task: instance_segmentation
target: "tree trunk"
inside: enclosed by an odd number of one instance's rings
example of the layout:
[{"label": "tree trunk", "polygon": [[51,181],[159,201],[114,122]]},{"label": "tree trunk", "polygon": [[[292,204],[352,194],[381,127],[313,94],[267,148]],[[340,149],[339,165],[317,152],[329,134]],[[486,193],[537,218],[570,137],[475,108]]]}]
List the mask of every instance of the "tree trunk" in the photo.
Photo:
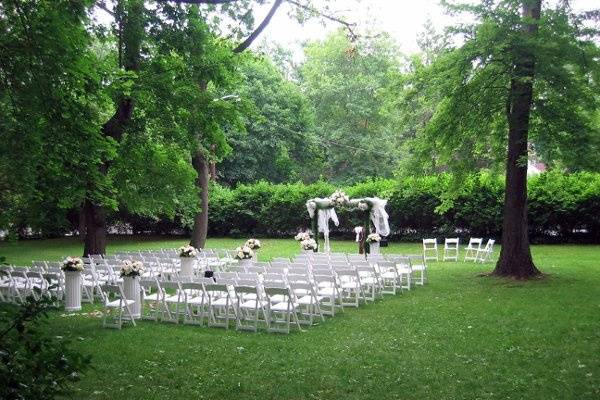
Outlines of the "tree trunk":
[{"label": "tree trunk", "polygon": [[[145,23],[145,15],[144,0],[118,1],[115,7],[115,15],[119,28],[119,66],[128,71],[139,71],[140,52]],[[91,198],[86,197],[83,206],[85,239],[84,240],[84,256],[92,254],[105,254],[107,241],[106,222],[106,211],[101,205],[95,204]],[[134,107],[134,99],[124,96],[117,101],[117,108],[113,116],[103,125],[101,130],[104,136],[109,137],[119,142],[123,136],[127,123],[131,120]],[[105,159],[98,169],[103,175],[107,175],[110,162]],[[90,191],[98,190],[93,186]]]},{"label": "tree trunk", "polygon": [[99,254],[105,255],[106,249],[106,216],[103,207],[94,204],[88,199],[86,199],[82,208],[83,219],[85,226],[85,234],[83,255],[85,256]]},{"label": "tree trunk", "polygon": [[[507,108],[508,131],[508,149],[506,171],[504,213],[502,236],[502,246],[499,260],[493,273],[494,275],[511,277],[519,279],[525,279],[541,274],[533,262],[529,246],[527,211],[527,169],[529,120],[533,96],[533,82],[535,74],[535,55],[524,46],[516,55]],[[541,0],[524,0],[523,5],[523,16],[539,22],[541,6]],[[532,36],[537,33],[537,23],[525,25],[525,35]]]},{"label": "tree trunk", "polygon": [[205,157],[199,150],[192,159],[192,164],[198,175],[196,182],[196,184],[200,192],[200,204],[201,210],[196,215],[194,221],[194,225],[190,244],[196,248],[204,248],[207,236],[208,224],[208,214],[209,198],[208,194],[209,186],[209,167]]}]

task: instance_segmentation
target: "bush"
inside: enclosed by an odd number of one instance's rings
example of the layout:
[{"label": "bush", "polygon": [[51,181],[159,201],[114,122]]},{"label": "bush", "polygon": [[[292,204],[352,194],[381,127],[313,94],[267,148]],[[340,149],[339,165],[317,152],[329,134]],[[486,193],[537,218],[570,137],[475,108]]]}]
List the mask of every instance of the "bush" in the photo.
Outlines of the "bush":
[{"label": "bush", "polygon": [[[445,174],[418,178],[414,177],[372,180],[342,188],[352,198],[377,196],[388,200],[392,237],[404,240],[419,240],[425,236],[458,236],[465,238],[472,235],[499,239],[501,235],[504,194],[504,177],[480,172],[461,182],[457,189],[452,186],[452,176]],[[241,185],[236,188],[229,188],[214,184],[210,188],[209,234],[215,236],[252,236],[287,237],[310,225],[305,205],[309,198],[329,196],[337,187],[324,182],[307,185],[301,183],[271,184],[263,181],[252,185]],[[579,241],[600,242],[600,174],[587,173],[565,174],[558,172],[548,172],[529,180],[529,222],[532,241],[543,242]],[[350,237],[354,226],[361,223],[356,213],[339,210],[340,226],[331,230],[333,235]],[[160,232],[158,224],[175,231],[179,224],[129,217],[124,219],[135,223],[136,230],[143,231]],[[448,193],[455,194],[448,199]]]},{"label": "bush", "polygon": [[72,350],[69,346],[69,342],[60,337],[49,335],[40,328],[49,311],[55,308],[50,299],[36,300],[30,296],[24,305],[19,306],[11,304],[0,303],[0,399],[53,399],[60,395],[69,395],[72,388],[71,384],[79,379],[81,372],[89,366],[89,359]]}]

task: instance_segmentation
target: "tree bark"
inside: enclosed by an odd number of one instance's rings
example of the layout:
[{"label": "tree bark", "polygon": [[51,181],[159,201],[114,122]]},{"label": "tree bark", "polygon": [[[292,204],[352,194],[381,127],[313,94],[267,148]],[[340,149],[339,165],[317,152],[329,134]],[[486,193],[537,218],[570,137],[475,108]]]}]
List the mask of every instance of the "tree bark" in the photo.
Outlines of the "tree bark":
[{"label": "tree bark", "polygon": [[[115,18],[118,22],[119,28],[119,66],[128,71],[139,71],[140,52],[145,23],[145,9],[143,0],[133,0],[123,1],[118,2],[115,8]],[[106,211],[102,205],[95,204],[89,196],[84,201],[82,214],[84,215],[85,233],[83,256],[106,253],[107,234],[106,229]],[[118,142],[121,140],[127,124],[132,118],[134,106],[134,99],[124,96],[118,100],[116,110],[113,116],[103,125],[101,130],[104,136],[109,137]],[[99,169],[102,174],[106,176],[110,164],[109,160],[104,160]]]},{"label": "tree bark", "polygon": [[[499,259],[493,272],[494,275],[511,277],[519,279],[526,279],[541,274],[533,262],[529,246],[527,208],[527,169],[529,120],[533,96],[533,83],[535,75],[535,55],[524,45],[515,55],[513,75],[509,92],[509,100],[507,105],[508,133],[508,147],[506,171],[504,213],[502,236],[502,246]],[[532,19],[537,22],[540,18],[541,0],[524,0],[523,5],[523,17]],[[537,23],[528,23],[524,29],[525,35],[530,37],[536,34],[538,29]]]},{"label": "tree bark", "polygon": [[106,216],[104,208],[94,204],[88,199],[86,199],[82,208],[83,219],[85,226],[85,230],[84,249],[83,256],[98,254],[105,254],[106,244]]},{"label": "tree bark", "polygon": [[200,204],[201,210],[196,215],[194,221],[194,225],[191,238],[190,245],[196,248],[204,248],[207,236],[208,224],[208,215],[209,197],[208,193],[209,187],[209,167],[205,157],[199,150],[192,159],[192,164],[198,175],[196,182],[196,184],[200,192]]}]

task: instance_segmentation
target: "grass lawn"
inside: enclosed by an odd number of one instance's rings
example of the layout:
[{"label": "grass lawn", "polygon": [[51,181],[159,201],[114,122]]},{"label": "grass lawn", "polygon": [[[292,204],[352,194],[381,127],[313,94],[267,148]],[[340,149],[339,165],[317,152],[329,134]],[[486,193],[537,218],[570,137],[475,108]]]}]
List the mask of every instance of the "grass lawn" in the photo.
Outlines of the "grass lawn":
[{"label": "grass lawn", "polygon": [[[102,329],[100,319],[83,315],[69,316],[54,315],[48,328],[57,335],[72,337],[77,348],[93,357],[93,369],[86,372],[78,387],[77,399],[430,399],[599,399],[600,393],[600,246],[571,246],[533,246],[534,260],[548,276],[540,281],[520,282],[477,276],[481,272],[492,270],[492,264],[432,263],[429,270],[429,285],[355,309],[350,309],[320,325],[287,335],[242,332],[143,321],[135,328],[128,327],[121,331]],[[75,239],[0,244],[0,252],[9,262],[24,265],[35,259],[57,259],[68,254],[80,255],[81,246]],[[111,251],[126,249],[172,247],[183,245],[183,240],[119,239],[111,242]],[[292,255],[299,251],[293,240],[264,240],[260,258]],[[397,253],[419,252],[421,246],[414,244],[392,244],[385,251]],[[211,239],[207,246],[233,248],[244,240]],[[333,251],[355,251],[355,243],[333,241]]]}]

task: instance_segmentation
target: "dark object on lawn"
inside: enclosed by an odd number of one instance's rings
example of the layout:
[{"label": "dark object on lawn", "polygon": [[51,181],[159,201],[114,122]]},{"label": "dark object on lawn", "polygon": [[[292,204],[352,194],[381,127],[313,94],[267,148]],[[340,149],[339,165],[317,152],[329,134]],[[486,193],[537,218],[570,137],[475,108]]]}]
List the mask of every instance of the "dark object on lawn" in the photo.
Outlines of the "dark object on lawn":
[{"label": "dark object on lawn", "polygon": [[388,240],[384,238],[382,238],[380,242],[380,247],[388,247]]}]

